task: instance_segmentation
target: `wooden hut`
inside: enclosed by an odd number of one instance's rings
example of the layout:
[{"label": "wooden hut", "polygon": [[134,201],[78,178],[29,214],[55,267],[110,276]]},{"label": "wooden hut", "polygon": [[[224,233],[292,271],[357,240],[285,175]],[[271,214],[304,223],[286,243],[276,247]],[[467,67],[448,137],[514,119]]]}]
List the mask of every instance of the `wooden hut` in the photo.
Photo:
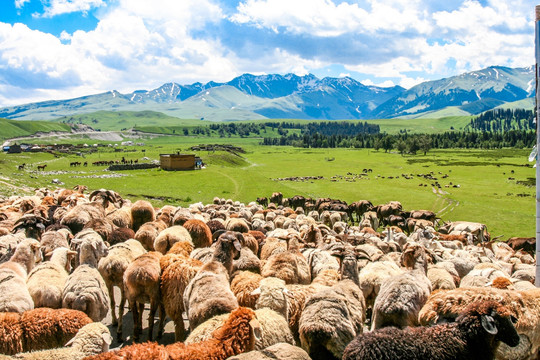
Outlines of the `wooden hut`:
[{"label": "wooden hut", "polygon": [[166,170],[192,170],[196,168],[196,156],[193,154],[180,154],[160,154],[160,165],[161,169]]}]

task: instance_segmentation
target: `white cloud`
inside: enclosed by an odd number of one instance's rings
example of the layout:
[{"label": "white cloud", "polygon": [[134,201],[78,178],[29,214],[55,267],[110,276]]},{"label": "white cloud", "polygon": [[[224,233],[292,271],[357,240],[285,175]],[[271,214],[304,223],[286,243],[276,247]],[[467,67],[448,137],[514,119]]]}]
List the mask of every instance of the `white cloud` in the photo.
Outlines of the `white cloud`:
[{"label": "white cloud", "polygon": [[86,12],[92,9],[100,7],[105,5],[105,2],[102,0],[41,0],[44,5],[44,9],[45,11],[43,15],[45,17],[52,17],[63,14],[77,12]]},{"label": "white cloud", "polygon": [[[122,92],[159,87],[163,82],[227,81],[243,73],[294,73],[302,75],[341,64],[343,72],[366,74],[365,84],[409,87],[425,80],[446,77],[492,65],[528,66],[534,63],[532,20],[533,10],[529,0],[517,0],[510,6],[506,0],[431,2],[424,0],[364,0],[353,2],[333,0],[243,0],[234,8],[220,7],[217,0],[42,0],[46,16],[89,11],[100,8],[98,25],[92,31],[62,31],[59,37],[32,29],[22,24],[0,24],[0,89],[0,106],[22,100],[70,97],[116,89]],[[29,0],[15,0],[15,5],[21,10]],[[332,52],[327,44],[335,42],[341,47]],[[231,29],[238,32],[231,35],[221,29]],[[442,10],[429,13],[439,3]],[[269,30],[252,35],[255,29]]]},{"label": "white cloud", "polygon": [[400,31],[413,30],[420,33],[424,33],[430,30],[429,22],[425,19],[426,15],[416,1],[407,2],[399,1],[393,2],[389,1],[383,2],[376,0],[370,1],[370,11],[362,8],[355,4],[350,4],[343,2],[337,5],[332,0],[248,0],[238,5],[237,13],[231,16],[231,20],[240,24],[252,24],[259,27],[269,28],[277,32],[279,28],[283,28],[290,32],[300,34],[304,33],[322,37],[339,36],[350,32],[372,33],[376,31]]},{"label": "white cloud", "polygon": [[23,7],[24,7],[25,2],[26,3],[31,1],[29,0],[15,0],[15,7],[19,9]]}]

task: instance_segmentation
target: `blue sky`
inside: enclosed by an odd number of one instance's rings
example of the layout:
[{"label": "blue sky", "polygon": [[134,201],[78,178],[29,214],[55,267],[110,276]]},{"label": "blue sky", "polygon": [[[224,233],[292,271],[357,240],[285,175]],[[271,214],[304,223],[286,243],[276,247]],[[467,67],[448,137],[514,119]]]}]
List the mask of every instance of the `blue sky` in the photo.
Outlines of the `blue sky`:
[{"label": "blue sky", "polygon": [[279,73],[314,74],[320,78],[349,76],[367,85],[411,87],[426,80],[434,80],[496,65],[512,67],[526,67],[534,64],[534,9],[536,4],[531,0],[451,0],[191,0],[0,0],[0,107],[51,99],[63,99],[114,90],[126,93],[139,89],[152,89],[171,81],[183,84],[211,81],[228,81],[244,73],[261,74]]}]

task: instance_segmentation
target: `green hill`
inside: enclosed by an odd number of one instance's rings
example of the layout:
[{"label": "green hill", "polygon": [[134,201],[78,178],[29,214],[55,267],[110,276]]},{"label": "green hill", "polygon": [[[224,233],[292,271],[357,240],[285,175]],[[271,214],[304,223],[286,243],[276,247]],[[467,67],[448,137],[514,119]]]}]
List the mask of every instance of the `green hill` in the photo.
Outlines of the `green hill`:
[{"label": "green hill", "polygon": [[163,113],[154,111],[98,111],[96,112],[88,113],[62,117],[58,119],[53,120],[54,122],[72,124],[77,124],[81,123],[90,126],[94,129],[104,131],[119,131],[125,129],[135,128],[189,126],[203,125],[204,124],[201,120],[183,119],[167,115]]},{"label": "green hill", "polygon": [[4,119],[0,118],[0,139],[5,139],[17,137],[28,136],[34,134],[38,132],[51,132],[55,131],[62,132],[69,132],[71,128],[69,125],[65,124],[54,123],[45,121],[21,121]]}]

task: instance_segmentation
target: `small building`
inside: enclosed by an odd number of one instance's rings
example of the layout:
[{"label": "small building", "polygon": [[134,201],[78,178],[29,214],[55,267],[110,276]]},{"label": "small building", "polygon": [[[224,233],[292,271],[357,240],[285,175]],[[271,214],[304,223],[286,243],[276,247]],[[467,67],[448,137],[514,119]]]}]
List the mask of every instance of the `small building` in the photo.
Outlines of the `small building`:
[{"label": "small building", "polygon": [[166,170],[192,170],[196,168],[196,156],[193,154],[182,154],[176,153],[178,154],[160,154],[160,165],[161,169]]},{"label": "small building", "polygon": [[20,145],[14,144],[15,145],[11,145],[8,150],[8,153],[12,154],[13,153],[21,153],[22,151],[22,147]]}]

